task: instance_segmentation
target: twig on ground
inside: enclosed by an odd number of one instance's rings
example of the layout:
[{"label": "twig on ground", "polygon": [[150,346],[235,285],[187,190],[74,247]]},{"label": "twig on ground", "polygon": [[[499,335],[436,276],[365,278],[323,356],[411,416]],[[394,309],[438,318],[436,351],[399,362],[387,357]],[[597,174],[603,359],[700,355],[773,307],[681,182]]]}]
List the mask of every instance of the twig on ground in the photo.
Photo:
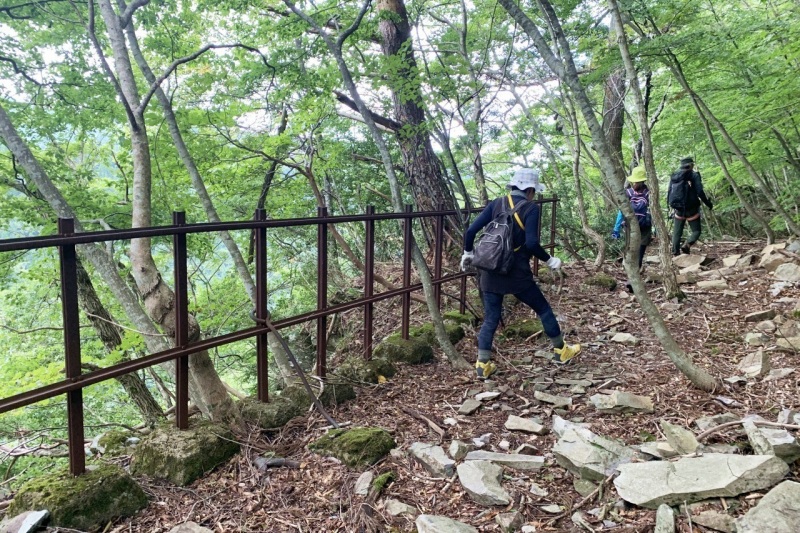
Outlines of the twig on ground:
[{"label": "twig on ground", "polygon": [[778,427],[786,429],[800,429],[800,425],[792,424],[786,424],[761,420],[736,420],[738,421],[727,422],[714,427],[707,430],[696,437],[698,441],[700,441],[715,433],[724,429],[742,424],[745,422],[749,421],[753,422],[756,426],[763,426]]},{"label": "twig on ground", "polygon": [[424,415],[414,410],[405,407],[401,407],[401,410],[407,414],[417,419],[426,423],[428,427],[439,435],[440,443],[443,441],[446,433],[446,431],[427,417]]}]

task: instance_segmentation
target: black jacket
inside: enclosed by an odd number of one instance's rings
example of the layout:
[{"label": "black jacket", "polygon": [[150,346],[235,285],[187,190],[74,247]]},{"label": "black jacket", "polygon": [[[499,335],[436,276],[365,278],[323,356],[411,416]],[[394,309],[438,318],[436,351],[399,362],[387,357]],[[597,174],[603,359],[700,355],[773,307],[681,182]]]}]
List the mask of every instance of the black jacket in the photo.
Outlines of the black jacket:
[{"label": "black jacket", "polygon": [[681,216],[690,215],[696,213],[699,209],[701,200],[710,210],[713,206],[711,202],[706,195],[703,188],[702,179],[699,173],[692,170],[686,170],[682,169],[677,171],[671,176],[668,191],[667,198],[671,198],[672,189],[686,179],[688,174],[689,187],[687,193],[685,208],[682,213],[676,213]]}]

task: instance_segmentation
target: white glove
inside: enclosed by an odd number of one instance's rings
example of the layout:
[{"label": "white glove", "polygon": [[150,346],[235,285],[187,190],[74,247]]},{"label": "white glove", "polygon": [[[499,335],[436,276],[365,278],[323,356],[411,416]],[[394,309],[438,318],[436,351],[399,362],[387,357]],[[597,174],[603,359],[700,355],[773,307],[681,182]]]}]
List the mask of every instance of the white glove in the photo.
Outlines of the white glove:
[{"label": "white glove", "polygon": [[472,263],[474,256],[474,252],[470,251],[470,252],[465,251],[462,256],[460,264],[461,271],[465,271]]},{"label": "white glove", "polygon": [[561,266],[562,261],[558,258],[554,256],[551,256],[549,260],[546,262],[546,266],[552,270],[559,270]]}]

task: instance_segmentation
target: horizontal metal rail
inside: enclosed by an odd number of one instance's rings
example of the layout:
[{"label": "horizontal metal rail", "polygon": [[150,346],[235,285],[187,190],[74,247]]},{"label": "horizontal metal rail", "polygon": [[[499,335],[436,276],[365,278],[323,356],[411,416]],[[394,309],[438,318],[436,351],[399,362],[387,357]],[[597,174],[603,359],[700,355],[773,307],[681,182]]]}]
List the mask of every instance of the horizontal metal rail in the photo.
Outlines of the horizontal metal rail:
[{"label": "horizontal metal rail", "polygon": [[[5,398],[0,399],[0,414],[64,394],[68,400],[68,425],[71,473],[78,475],[84,472],[82,389],[115,378],[162,363],[177,360],[176,371],[177,426],[188,428],[188,361],[192,354],[256,337],[257,395],[262,402],[268,400],[267,337],[267,269],[266,238],[268,229],[316,225],[318,258],[317,309],[274,321],[274,327],[280,329],[312,321],[317,321],[317,373],[324,377],[327,364],[325,327],[328,316],[360,308],[364,314],[364,358],[372,357],[373,304],[401,296],[403,337],[408,335],[411,293],[422,289],[422,283],[411,284],[411,225],[414,219],[435,217],[433,281],[437,303],[440,298],[442,284],[459,280],[460,311],[465,312],[467,272],[442,275],[442,256],[444,248],[444,217],[457,215],[466,216],[482,209],[446,210],[414,212],[407,205],[404,212],[376,214],[373,206],[369,206],[365,215],[328,216],[326,209],[320,209],[317,217],[276,220],[267,220],[263,209],[258,209],[253,221],[185,224],[185,214],[177,212],[173,214],[174,225],[169,226],[75,233],[73,219],[59,219],[59,235],[18,238],[0,241],[0,252],[40,249],[56,246],[59,252],[67,379]],[[77,279],[74,274],[77,268],[76,246],[95,243],[153,237],[170,237],[173,245],[176,309],[175,348],[148,355],[81,374],[80,333],[78,325]],[[253,316],[256,326],[188,344],[187,263],[187,235],[192,234],[235,230],[254,230],[255,245],[256,309]],[[365,285],[363,297],[336,305],[328,305],[327,296],[328,247],[327,243],[328,225],[353,222],[365,222]],[[403,229],[404,243],[402,287],[374,294],[375,221],[406,220]],[[555,217],[557,197],[535,200],[538,205],[552,203],[549,241],[541,246],[552,251],[555,246]]]}]

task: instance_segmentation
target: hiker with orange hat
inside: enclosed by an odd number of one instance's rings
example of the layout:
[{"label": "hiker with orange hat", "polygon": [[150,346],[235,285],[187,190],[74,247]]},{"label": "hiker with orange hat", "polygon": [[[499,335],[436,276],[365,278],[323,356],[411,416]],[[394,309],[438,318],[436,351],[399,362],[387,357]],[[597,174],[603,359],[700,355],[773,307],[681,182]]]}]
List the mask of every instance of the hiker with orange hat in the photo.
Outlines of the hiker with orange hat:
[{"label": "hiker with orange hat", "polygon": [[[630,186],[624,190],[630,201],[636,219],[639,225],[641,236],[641,240],[638,258],[638,263],[640,269],[642,266],[646,249],[653,237],[652,230],[652,219],[649,210],[649,190],[646,184],[646,177],[645,170],[642,166],[638,166],[633,169],[631,176],[628,179]],[[611,235],[613,239],[620,239],[620,229],[624,226],[624,218],[621,210],[617,216],[614,228]],[[626,226],[625,238],[626,246],[629,240],[629,233]]]}]

